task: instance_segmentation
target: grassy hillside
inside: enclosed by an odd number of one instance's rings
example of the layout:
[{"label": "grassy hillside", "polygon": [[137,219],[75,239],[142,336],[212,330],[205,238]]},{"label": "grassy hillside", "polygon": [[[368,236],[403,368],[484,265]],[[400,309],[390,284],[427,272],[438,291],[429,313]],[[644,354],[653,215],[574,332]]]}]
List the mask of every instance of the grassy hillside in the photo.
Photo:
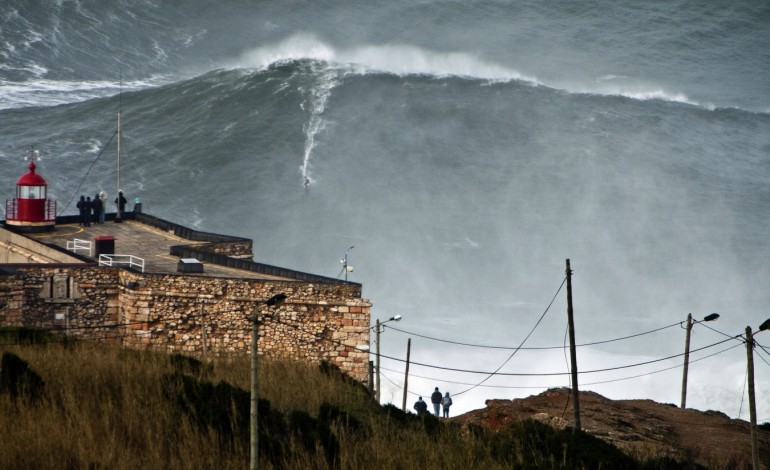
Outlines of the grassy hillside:
[{"label": "grassy hillside", "polygon": [[[178,356],[141,352],[77,342],[64,344],[47,339],[30,345],[7,337],[0,339],[0,429],[0,468],[43,469],[144,469],[248,468],[250,359],[218,360],[206,365]],[[558,431],[536,422],[526,422],[513,429],[495,433],[476,427],[465,428],[431,417],[419,417],[390,406],[382,407],[373,402],[364,388],[329,366],[262,360],[260,374],[260,468],[433,469],[690,468],[682,464],[662,460],[634,461],[613,447],[586,434]]]}]

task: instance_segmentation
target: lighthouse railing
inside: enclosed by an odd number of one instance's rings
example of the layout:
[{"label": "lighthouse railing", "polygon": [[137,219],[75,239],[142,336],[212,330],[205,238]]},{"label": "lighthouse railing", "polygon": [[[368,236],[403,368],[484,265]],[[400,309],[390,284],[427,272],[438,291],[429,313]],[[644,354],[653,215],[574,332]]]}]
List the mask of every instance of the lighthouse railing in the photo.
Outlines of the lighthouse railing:
[{"label": "lighthouse railing", "polygon": [[[19,209],[18,198],[13,198],[15,199],[6,200],[5,207],[5,216],[6,220],[20,220],[25,211],[20,212]],[[32,221],[40,221],[48,222],[56,220],[57,201],[49,199],[46,199],[43,209],[43,218],[40,220],[35,217]]]},{"label": "lighthouse railing", "polygon": [[5,209],[5,216],[6,220],[16,220],[17,206],[16,199],[11,200],[6,200]]},{"label": "lighthouse railing", "polygon": [[45,221],[55,221],[57,212],[57,200],[46,199],[45,214]]}]

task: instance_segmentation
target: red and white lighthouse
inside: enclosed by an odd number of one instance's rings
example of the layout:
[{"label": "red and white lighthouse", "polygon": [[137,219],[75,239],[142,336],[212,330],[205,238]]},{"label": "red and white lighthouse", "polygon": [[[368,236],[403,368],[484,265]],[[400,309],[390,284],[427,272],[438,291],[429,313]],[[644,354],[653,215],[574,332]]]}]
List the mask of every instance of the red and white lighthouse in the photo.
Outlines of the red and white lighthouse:
[{"label": "red and white lighthouse", "polygon": [[17,180],[16,189],[16,198],[6,201],[5,211],[6,215],[6,225],[14,227],[19,230],[31,232],[54,230],[56,215],[56,202],[47,198],[47,183],[43,177],[36,173],[36,166],[34,161],[39,158],[36,151],[30,151],[29,172],[23,175]]}]

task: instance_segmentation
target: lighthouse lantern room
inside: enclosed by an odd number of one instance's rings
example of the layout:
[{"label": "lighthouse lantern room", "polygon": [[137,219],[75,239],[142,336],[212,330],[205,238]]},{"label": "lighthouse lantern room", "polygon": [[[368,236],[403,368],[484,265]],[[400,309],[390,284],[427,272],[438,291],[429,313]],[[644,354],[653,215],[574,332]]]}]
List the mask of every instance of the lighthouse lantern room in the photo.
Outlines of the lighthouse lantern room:
[{"label": "lighthouse lantern room", "polygon": [[36,173],[35,160],[39,160],[38,152],[31,149],[28,158],[30,162],[28,166],[29,172],[21,176],[17,181],[15,198],[11,200],[6,200],[5,210],[6,214],[6,224],[18,230],[29,232],[45,231],[54,229],[56,214],[56,202],[47,198],[47,183],[43,177]]}]

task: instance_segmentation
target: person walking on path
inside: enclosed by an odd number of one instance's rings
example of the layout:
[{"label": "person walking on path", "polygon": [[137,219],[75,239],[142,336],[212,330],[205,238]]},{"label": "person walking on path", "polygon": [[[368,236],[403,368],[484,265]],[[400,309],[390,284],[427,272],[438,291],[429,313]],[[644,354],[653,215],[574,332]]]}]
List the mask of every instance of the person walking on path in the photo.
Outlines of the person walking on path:
[{"label": "person walking on path", "polygon": [[102,202],[97,193],[92,201],[93,215],[93,222],[96,224],[101,223]]},{"label": "person walking on path", "polygon": [[122,190],[118,192],[118,196],[115,200],[117,207],[118,213],[117,211],[116,220],[122,220],[125,207],[128,201],[124,196]]},{"label": "person walking on path", "polygon": [[76,206],[79,212],[79,226],[85,226],[86,218],[86,212],[87,208],[85,198],[86,197],[81,195],[79,200]]},{"label": "person walking on path", "polygon": [[452,400],[450,396],[449,392],[446,392],[444,397],[443,397],[441,402],[443,409],[443,417],[448,419],[449,415],[449,409],[452,404]]},{"label": "person walking on path", "polygon": [[418,415],[419,416],[423,415],[428,413],[427,408],[428,410],[427,404],[423,399],[421,396],[417,399],[419,400],[414,404],[414,408]]},{"label": "person walking on path", "polygon": [[439,417],[440,410],[440,406],[442,399],[442,395],[437,386],[435,390],[431,396],[431,402],[433,403],[434,409],[434,416]]},{"label": "person walking on path", "polygon": [[107,205],[107,195],[105,191],[100,191],[99,194],[99,199],[101,203],[101,210],[99,214],[99,222],[103,224],[105,221],[105,217]]}]

